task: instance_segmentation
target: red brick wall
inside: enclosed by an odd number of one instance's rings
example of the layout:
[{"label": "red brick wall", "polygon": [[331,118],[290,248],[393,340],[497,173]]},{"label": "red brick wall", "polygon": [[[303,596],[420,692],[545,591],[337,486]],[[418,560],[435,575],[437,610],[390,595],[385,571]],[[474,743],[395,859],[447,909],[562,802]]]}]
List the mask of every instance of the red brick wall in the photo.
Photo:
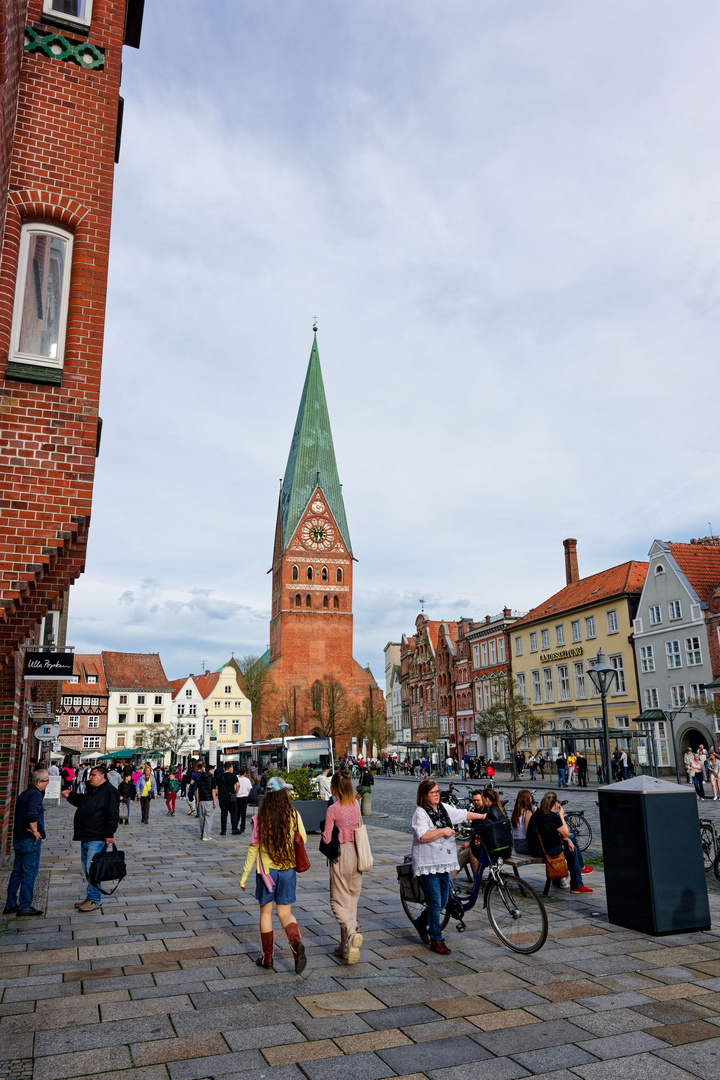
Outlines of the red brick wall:
[{"label": "red brick wall", "polygon": [[23,34],[28,0],[5,0],[0,7],[0,245],[2,240],[5,218],[19,88],[21,66],[23,55]]}]

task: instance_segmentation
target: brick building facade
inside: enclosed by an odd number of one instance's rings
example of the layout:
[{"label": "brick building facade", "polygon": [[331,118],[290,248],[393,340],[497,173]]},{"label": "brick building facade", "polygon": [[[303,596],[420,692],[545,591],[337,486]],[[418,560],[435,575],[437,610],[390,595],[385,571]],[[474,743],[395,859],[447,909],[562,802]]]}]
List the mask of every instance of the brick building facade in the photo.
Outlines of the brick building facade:
[{"label": "brick building facade", "polygon": [[100,436],[99,399],[114,171],[122,110],[120,91],[122,44],[138,45],[143,0],[30,0],[23,3],[6,2],[0,27],[3,85],[0,172],[0,220],[3,224],[0,276],[0,460],[5,481],[1,502],[3,524],[0,533],[0,776],[0,851],[6,846],[14,799],[33,749],[23,743],[25,685],[21,674],[25,647],[36,641],[38,624],[49,610],[61,610],[68,589],[84,568],[96,455]]}]

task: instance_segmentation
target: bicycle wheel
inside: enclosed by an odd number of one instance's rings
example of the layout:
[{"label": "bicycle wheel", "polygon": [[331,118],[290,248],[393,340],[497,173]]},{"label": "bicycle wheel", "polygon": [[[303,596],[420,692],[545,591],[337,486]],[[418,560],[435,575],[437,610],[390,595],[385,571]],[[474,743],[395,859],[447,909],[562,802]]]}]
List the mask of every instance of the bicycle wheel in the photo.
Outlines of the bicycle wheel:
[{"label": "bicycle wheel", "polygon": [[715,857],[713,864],[713,868],[716,879],[720,882],[720,850],[719,848],[717,854]]},{"label": "bicycle wheel", "polygon": [[592,831],[589,823],[584,816],[580,814],[566,813],[565,818],[571,833],[575,836],[580,850],[584,851],[588,849],[592,841]]},{"label": "bicycle wheel", "polygon": [[[426,908],[426,904],[424,900],[421,902],[408,901],[401,893],[401,904],[406,915],[410,921],[414,924]],[[450,915],[447,908],[441,913],[440,924],[441,930],[444,930],[450,919]]]},{"label": "bicycle wheel", "polygon": [[716,860],[715,853],[714,832],[712,824],[701,825],[701,840],[703,853],[704,865],[706,873],[712,869]]},{"label": "bicycle wheel", "polygon": [[548,924],[547,915],[543,904],[532,887],[522,879],[502,874],[499,883],[495,880],[489,883],[486,899],[488,917],[493,929],[502,942],[515,952],[529,954],[539,950],[545,942],[548,934]]}]

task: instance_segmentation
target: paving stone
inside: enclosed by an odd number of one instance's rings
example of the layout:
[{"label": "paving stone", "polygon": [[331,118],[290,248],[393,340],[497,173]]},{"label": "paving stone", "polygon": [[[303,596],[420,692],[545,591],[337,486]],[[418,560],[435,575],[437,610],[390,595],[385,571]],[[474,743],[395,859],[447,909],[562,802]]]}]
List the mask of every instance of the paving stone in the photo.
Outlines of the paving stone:
[{"label": "paving stone", "polygon": [[173,1025],[178,1035],[204,1034],[209,1030],[235,1030],[242,1026],[269,1026],[297,1021],[307,1021],[308,1012],[293,999],[281,999],[275,1002],[248,1004],[241,1002],[234,1007],[224,1006],[213,1011],[205,1010],[201,1012],[182,1011],[171,1015]]},{"label": "paving stone", "polygon": [[[686,1080],[703,1074],[687,1071],[659,1058],[654,1054],[641,1054],[623,1059],[615,1059],[588,1065],[574,1067],[573,1071],[584,1080]],[[713,1073],[711,1077],[716,1078],[718,1073]],[[688,1048],[681,1048],[683,1052]]]},{"label": "paving stone", "polygon": [[[700,1005],[687,1000],[676,1002],[656,1002],[640,1007],[634,1011],[650,1019],[665,1023],[680,1023],[695,1019],[710,1019],[712,1012]],[[648,1026],[643,1023],[643,1027]]]},{"label": "paving stone", "polygon": [[[168,1080],[168,1075],[164,1066],[152,1066],[150,1067],[133,1069],[131,1073],[125,1070],[102,1072],[102,1080]],[[95,1070],[95,1072],[78,1077],[78,1080],[97,1080],[98,1074]]]},{"label": "paving stone", "polygon": [[352,1013],[332,1017],[313,1019],[296,1020],[293,1026],[299,1030],[309,1040],[328,1038],[334,1038],[347,1035],[364,1033],[374,1030],[359,1015]]},{"label": "paving stone", "polygon": [[[230,1052],[220,1055],[209,1056],[168,1063],[168,1070],[172,1080],[199,1080],[206,1077],[224,1076],[228,1074],[253,1071],[257,1077],[265,1065],[265,1060],[258,1050],[248,1050],[241,1053]],[[133,1075],[126,1080],[136,1080]]]},{"label": "paving stone", "polygon": [[645,995],[632,991],[627,991],[616,994],[610,994],[606,996],[590,996],[578,999],[580,1003],[586,1007],[595,1011],[605,1011],[645,1004],[652,1000]]},{"label": "paving stone", "polygon": [[[62,1080],[69,1077],[74,1077],[96,1072],[98,1064],[98,1054],[96,1049],[79,1052],[64,1054],[56,1054],[40,1058],[35,1061],[33,1080]],[[132,1066],[129,1051],[125,1046],[113,1048],[112,1064],[124,1069]]]},{"label": "paving stone", "polygon": [[498,1007],[480,996],[463,996],[456,998],[449,998],[426,1001],[428,1007],[448,1018],[459,1017],[466,1017],[483,1013],[490,1013],[499,1011]]},{"label": "paving stone", "polygon": [[530,1075],[527,1071],[510,1058],[505,1057],[485,1060],[480,1063],[472,1063],[461,1065],[456,1065],[450,1068],[430,1069],[427,1074],[432,1080],[519,1080]]},{"label": "paving stone", "polygon": [[577,1002],[571,1000],[569,1001],[548,1002],[542,1005],[536,1006],[527,1006],[526,1011],[539,1019],[546,1021],[557,1019],[569,1019],[579,1015],[595,1015]]},{"label": "paving stone", "polygon": [[274,1046],[305,1041],[303,1035],[295,1025],[289,1023],[263,1027],[255,1027],[243,1028],[232,1031],[223,1031],[223,1035],[231,1050],[236,1051]]},{"label": "paving stone", "polygon": [[22,1032],[18,1032],[11,1034],[3,1034],[0,1044],[2,1048],[2,1058],[7,1061],[33,1057],[33,1046],[35,1038],[34,1031],[26,1031]]},{"label": "paving stone", "polygon": [[656,1052],[658,1057],[706,1080],[716,1080],[720,1075],[720,1037],[705,1041],[689,1044],[670,1049],[664,1049]]},{"label": "paving stone", "polygon": [[[335,992],[297,996],[297,1001],[312,1017],[322,1017],[347,1012],[356,1012],[363,1013],[372,1009],[383,1009],[382,999],[378,1000],[378,995],[372,995],[363,989],[354,989]],[[386,993],[389,988],[381,988]]]},{"label": "paving stone", "polygon": [[476,994],[486,997],[489,992],[513,989],[527,989],[528,984],[511,973],[503,970],[495,970],[473,974],[451,977],[446,981],[463,994]]},{"label": "paving stone", "polygon": [[37,986],[33,985],[8,989],[3,992],[3,1002],[15,1002],[41,999],[79,997],[81,993],[81,985],[77,983],[54,983],[56,984]]},{"label": "paving stone", "polygon": [[24,1031],[42,1031],[67,1027],[82,1024],[93,1024],[101,1022],[98,1006],[86,1004],[82,1002],[73,1002],[74,1008],[70,1013],[66,1008],[58,1010],[45,1010],[28,1015],[26,1014],[3,1017],[0,1023],[0,1046],[4,1040],[5,1036]]},{"label": "paving stone", "polygon": [[96,1024],[37,1033],[35,1054],[39,1056],[69,1053],[97,1048],[120,1046],[134,1042],[167,1038],[175,1035],[168,1019],[162,1016],[153,1016],[117,1022]]},{"label": "paving stone", "polygon": [[419,1023],[437,1021],[443,1017],[425,1005],[408,1005],[388,1008],[360,1014],[360,1018],[373,1028],[379,1030],[396,1027],[400,1028]]},{"label": "paving stone", "polygon": [[356,1053],[361,1053],[410,1044],[411,1039],[397,1029],[388,1029],[381,1031],[374,1031],[361,1035],[356,1034],[340,1037],[334,1040],[344,1053],[350,1055]]},{"label": "paving stone", "polygon": [[[520,1027],[512,1033],[512,1056],[516,1057],[520,1052],[579,1042],[584,1036],[584,1032],[569,1021],[560,1020]],[[479,1043],[496,1055],[508,1054],[508,1037],[506,1031],[500,1031],[484,1033],[479,1031],[475,1037]]]},{"label": "paving stone", "polygon": [[407,1027],[403,1027],[403,1031],[416,1043],[432,1041],[463,1035],[474,1035],[478,1029],[474,1025],[464,1018],[453,1018],[430,1023],[425,1023]]},{"label": "paving stone", "polygon": [[304,1042],[281,1045],[276,1045],[263,1048],[262,1052],[267,1061],[271,1066],[288,1064],[303,1063],[322,1059],[342,1056],[342,1052],[332,1040],[320,1040],[313,1042]]},{"label": "paving stone", "polygon": [[471,1023],[482,1031],[487,1032],[509,1028],[513,1028],[541,1022],[538,1018],[520,1009],[512,1009],[493,1013],[474,1016],[468,1018]]},{"label": "paving stone", "polygon": [[659,1026],[652,1029],[654,1036],[673,1046],[710,1039],[717,1037],[717,1031],[714,1025],[716,1020],[720,1024],[720,1018],[714,1018],[713,1022],[708,1022],[701,1020],[690,1021],[682,1023]]},{"label": "paving stone", "polygon": [[[433,982],[430,987],[425,980],[414,980],[410,982],[401,983],[389,986],[382,986],[373,988],[373,996],[381,1002],[388,1006],[399,1006],[416,1004],[425,1002],[430,997],[435,998],[439,996],[437,983]],[[442,981],[442,996],[452,996],[453,989],[447,982]],[[461,990],[455,990],[457,996],[462,996]]]},{"label": "paving stone", "polygon": [[194,1008],[190,999],[187,995],[177,995],[177,996],[146,999],[139,1001],[129,1001],[101,1004],[100,1011],[103,1022],[110,1021],[116,1021],[146,1016],[150,1014],[158,1014],[179,1012],[184,1010],[194,1012]]},{"label": "paving stone", "polygon": [[643,992],[646,996],[655,1000],[667,1001],[668,1000],[680,1000],[684,998],[697,997],[701,997],[711,992],[707,987],[693,983],[668,984],[658,987],[645,989]]},{"label": "paving stone", "polygon": [[174,1061],[208,1057],[229,1052],[227,1044],[220,1033],[193,1037],[161,1039],[157,1041],[134,1044],[130,1047],[134,1067],[138,1067]]},{"label": "paving stone", "polygon": [[520,1008],[536,1004],[541,1004],[546,1000],[529,990],[525,989],[512,989],[509,990],[486,993],[490,1002],[503,1009],[511,1009]]},{"label": "paving stone", "polygon": [[512,1058],[529,1071],[536,1074],[542,1074],[554,1070],[570,1068],[592,1062],[596,1060],[593,1055],[577,1046],[573,1045],[555,1046],[522,1053],[512,1053]]},{"label": "paving stone", "polygon": [[535,993],[553,1002],[598,995],[611,992],[588,980],[570,980],[553,982],[534,987]]},{"label": "paving stone", "polygon": [[602,1060],[623,1057],[664,1048],[664,1044],[653,1035],[643,1031],[634,1031],[623,1034],[597,1038],[587,1041],[578,1042],[577,1044]]},{"label": "paving stone", "polygon": [[[395,1076],[395,1072],[378,1056],[373,1052],[344,1056],[341,1063],[336,1059],[327,1059],[303,1063],[303,1071],[310,1080],[337,1080],[339,1070],[342,1069],[342,1074],[355,1080],[382,1080],[386,1078]],[[384,1053],[390,1053],[395,1052],[390,1050]]]},{"label": "paving stone", "polygon": [[491,1055],[480,1045],[466,1035],[380,1051],[379,1056],[398,1073],[420,1071],[483,1060]]}]

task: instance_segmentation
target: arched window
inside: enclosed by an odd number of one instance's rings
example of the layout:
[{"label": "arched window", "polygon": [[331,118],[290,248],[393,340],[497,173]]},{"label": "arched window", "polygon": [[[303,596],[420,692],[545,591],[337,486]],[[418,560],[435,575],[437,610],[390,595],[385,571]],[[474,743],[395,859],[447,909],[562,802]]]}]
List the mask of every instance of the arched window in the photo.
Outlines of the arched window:
[{"label": "arched window", "polygon": [[325,609],[329,608],[329,599],[327,595],[323,597],[323,608]]},{"label": "arched window", "polygon": [[307,571],[307,580],[312,582],[313,578],[313,568],[310,566],[308,566]]},{"label": "arched window", "polygon": [[299,578],[299,570],[297,565],[292,566],[292,580],[296,582]]},{"label": "arched window", "polygon": [[320,712],[322,704],[322,685],[320,681],[315,681],[311,688],[311,699],[313,710],[317,712]]},{"label": "arched window", "polygon": [[321,574],[321,578],[324,582],[328,580],[328,571],[326,566],[325,565],[322,569]]},{"label": "arched window", "polygon": [[336,574],[336,579],[337,583],[342,583],[343,579],[343,572],[341,568],[338,568]]},{"label": "arched window", "polygon": [[296,594],[295,601],[295,606],[299,608],[300,607],[302,606],[302,602],[300,594]]},{"label": "arched window", "polygon": [[306,607],[309,608],[311,607],[311,597],[309,593],[306,597]]},{"label": "arched window", "polygon": [[335,609],[339,609],[339,601],[337,596],[334,596],[333,601],[333,608]]}]

